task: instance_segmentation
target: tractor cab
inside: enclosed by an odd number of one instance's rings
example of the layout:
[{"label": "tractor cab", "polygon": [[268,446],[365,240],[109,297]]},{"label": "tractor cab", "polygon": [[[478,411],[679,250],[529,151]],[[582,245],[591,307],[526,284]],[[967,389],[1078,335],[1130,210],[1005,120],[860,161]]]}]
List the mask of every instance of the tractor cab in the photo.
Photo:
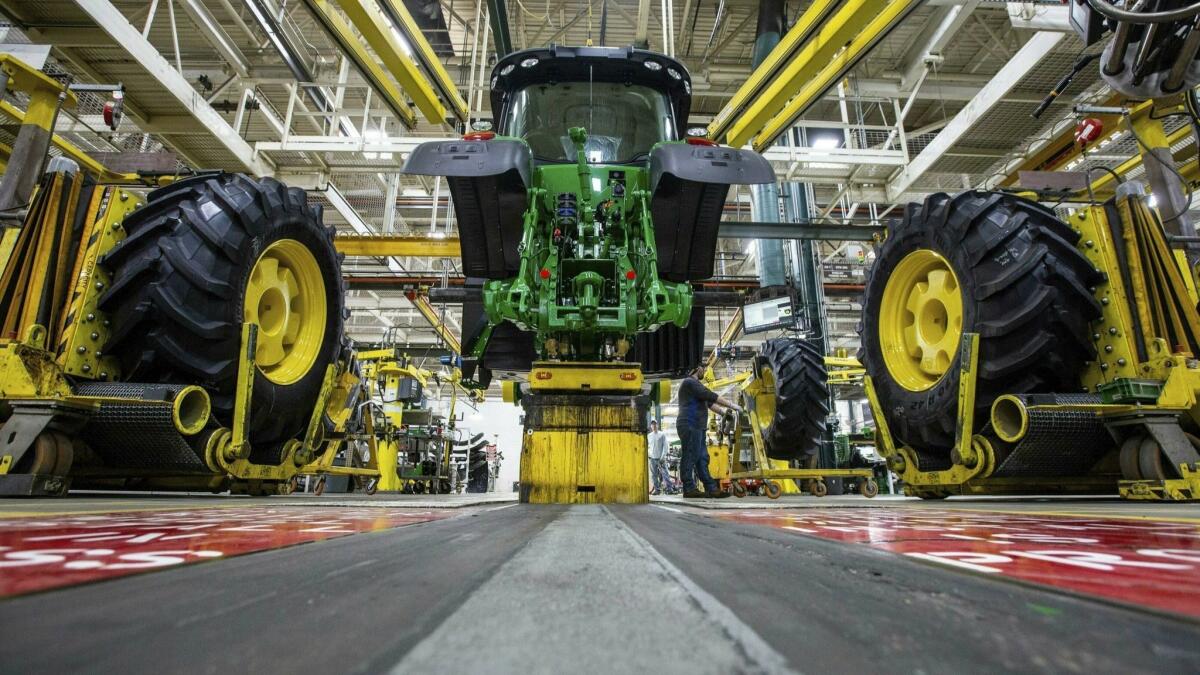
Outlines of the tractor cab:
[{"label": "tractor cab", "polygon": [[663,55],[631,48],[561,47],[544,48],[513,53],[496,64],[491,82],[491,101],[500,135],[524,139],[535,163],[576,163],[577,149],[568,132],[573,127],[583,127],[588,132],[583,150],[589,164],[645,164],[654,145],[683,138],[690,105],[690,77],[681,63]]}]

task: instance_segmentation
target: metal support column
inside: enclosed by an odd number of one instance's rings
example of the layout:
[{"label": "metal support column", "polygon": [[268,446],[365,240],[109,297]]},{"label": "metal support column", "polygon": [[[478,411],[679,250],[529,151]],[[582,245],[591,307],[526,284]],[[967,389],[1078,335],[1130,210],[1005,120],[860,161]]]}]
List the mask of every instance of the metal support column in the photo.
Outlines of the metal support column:
[{"label": "metal support column", "polygon": [[[760,0],[756,38],[751,65],[758,67],[779,42],[784,27],[784,0]],[[764,287],[785,285],[786,281],[784,249],[782,241],[758,239],[756,243],[760,286]],[[768,184],[751,186],[751,210],[753,220],[760,222],[779,223],[779,189],[776,181]]]},{"label": "metal support column", "polygon": [[[41,168],[45,163],[59,109],[63,102],[73,106],[76,98],[59,83],[15,58],[3,57],[0,61],[0,74],[9,90],[29,92],[29,100],[0,185],[0,212],[21,209],[27,204],[42,173]],[[18,224],[21,219],[15,216],[12,225]]]}]

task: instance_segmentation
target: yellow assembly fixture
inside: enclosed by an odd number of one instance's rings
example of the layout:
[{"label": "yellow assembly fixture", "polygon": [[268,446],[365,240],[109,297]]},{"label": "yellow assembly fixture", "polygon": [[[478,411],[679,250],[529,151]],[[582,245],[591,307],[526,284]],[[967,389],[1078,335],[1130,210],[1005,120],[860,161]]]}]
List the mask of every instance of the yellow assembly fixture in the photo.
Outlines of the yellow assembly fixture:
[{"label": "yellow assembly fixture", "polygon": [[[720,417],[710,416],[710,429],[715,430],[715,442],[708,445],[710,473],[717,482],[729,483],[735,496],[746,496],[745,481],[762,481],[764,492],[771,499],[800,492],[797,482],[801,483],[815,496],[825,496],[829,490],[825,479],[838,478],[857,481],[859,493],[869,498],[879,493],[873,470],[869,468],[844,469],[809,466],[793,466],[791,461],[768,458],[764,426],[773,422],[776,415],[777,384],[774,372],[763,363],[756,368],[719,380],[705,381],[708,388],[715,389],[736,385],[739,400],[744,410],[740,415],[730,412]],[[850,372],[863,370],[857,360],[846,356],[824,357],[829,385],[851,381]],[[838,376],[835,372],[848,373]]]},{"label": "yellow assembly fixture", "polygon": [[[1200,498],[1200,324],[1195,274],[1184,253],[1147,201],[1150,192],[1143,184],[1129,180],[1118,186],[1106,175],[1104,185],[1114,197],[1075,209],[1064,223],[1079,238],[1076,247],[1097,281],[1088,290],[1095,299],[1098,317],[1086,325],[1096,356],[1082,364],[1076,390],[1057,393],[992,392],[985,419],[976,419],[976,386],[983,368],[977,333],[961,332],[965,303],[973,300],[959,288],[952,268],[933,251],[917,248],[887,272],[878,330],[888,376],[909,391],[923,391],[940,383],[956,367],[959,379],[956,424],[949,464],[897,441],[871,376],[863,381],[875,418],[877,443],[891,470],[904,480],[906,493],[930,499],[959,494],[1119,493],[1127,499],[1191,500]],[[1160,148],[1171,140],[1157,120],[1140,107],[1125,118],[1141,143]],[[960,335],[957,353],[946,353],[943,342]]]},{"label": "yellow assembly fixture", "polygon": [[649,480],[646,442],[651,394],[645,393],[640,368],[635,364],[537,362],[530,371],[528,385],[506,387],[506,398],[518,399],[525,412],[520,467],[520,501],[528,503],[644,503],[648,501]]}]

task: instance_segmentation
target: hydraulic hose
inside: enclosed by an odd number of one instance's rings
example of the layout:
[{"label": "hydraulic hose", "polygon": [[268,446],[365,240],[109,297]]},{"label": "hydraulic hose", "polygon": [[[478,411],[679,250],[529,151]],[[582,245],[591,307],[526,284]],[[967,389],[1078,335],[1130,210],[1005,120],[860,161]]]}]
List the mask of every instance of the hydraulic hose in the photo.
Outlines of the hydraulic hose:
[{"label": "hydraulic hose", "polygon": [[1104,0],[1086,0],[1089,5],[1098,13],[1107,18],[1119,21],[1125,21],[1137,24],[1170,23],[1194,17],[1200,14],[1200,2],[1172,10],[1152,12],[1139,12],[1122,9]]}]

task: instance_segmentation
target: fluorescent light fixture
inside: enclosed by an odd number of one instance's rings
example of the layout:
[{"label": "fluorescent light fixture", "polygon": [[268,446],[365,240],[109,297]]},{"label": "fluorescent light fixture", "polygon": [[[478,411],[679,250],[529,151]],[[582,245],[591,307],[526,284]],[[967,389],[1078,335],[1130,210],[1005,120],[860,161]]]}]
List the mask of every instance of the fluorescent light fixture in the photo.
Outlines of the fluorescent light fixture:
[{"label": "fluorescent light fixture", "polygon": [[812,140],[811,147],[815,149],[835,149],[841,146],[841,142],[837,139],[832,137],[823,137]]},{"label": "fluorescent light fixture", "polygon": [[413,51],[406,37],[399,31],[386,14],[383,14],[382,17],[390,29],[394,37],[408,57],[413,58]]}]

